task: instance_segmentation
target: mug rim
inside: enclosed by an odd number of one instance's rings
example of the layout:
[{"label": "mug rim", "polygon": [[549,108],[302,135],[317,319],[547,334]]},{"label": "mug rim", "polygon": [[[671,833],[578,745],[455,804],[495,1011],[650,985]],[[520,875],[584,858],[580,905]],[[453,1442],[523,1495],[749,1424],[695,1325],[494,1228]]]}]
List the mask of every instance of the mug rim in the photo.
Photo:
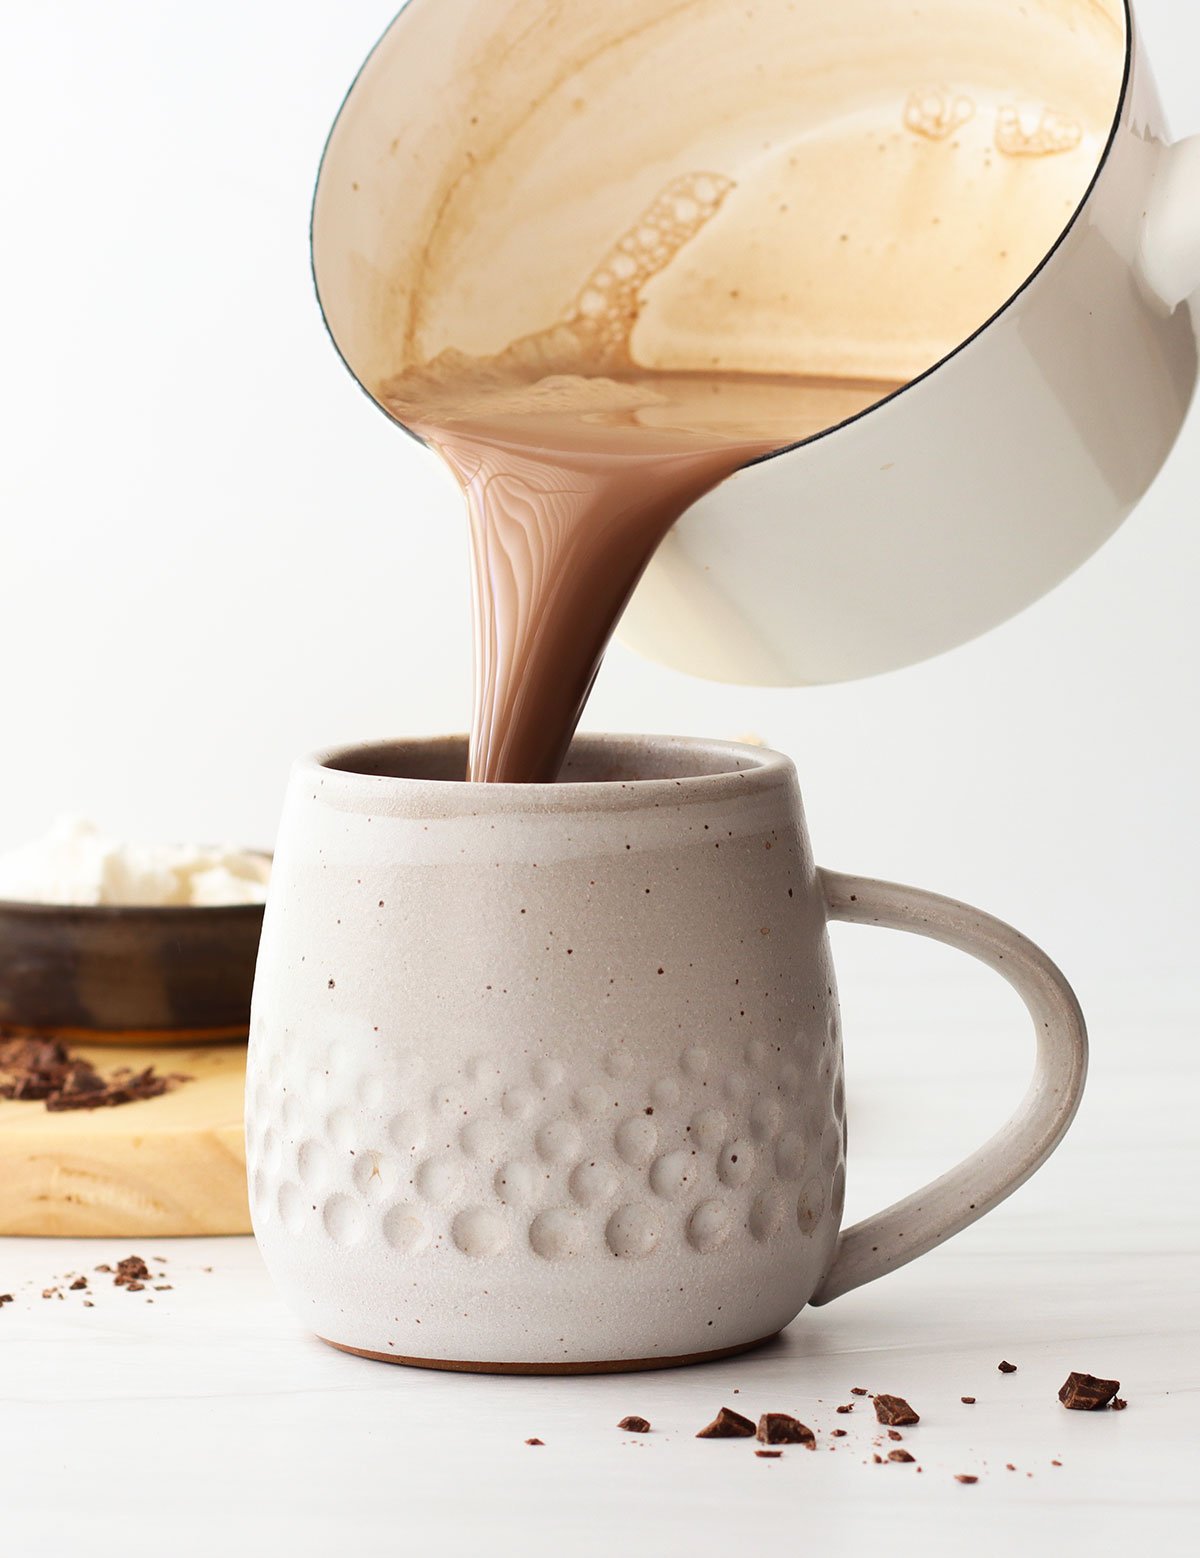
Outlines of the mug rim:
[{"label": "mug rim", "polygon": [[[1082,219],[1109,164],[1130,100],[1137,29],[1132,0],[1120,0],[1124,21],[1124,58],[1122,76],[1105,142],[1094,169],[1078,201],[1058,235],[1035,266],[1010,295],[978,327],[920,373],[868,407],[813,434],[755,456],[738,469],[747,469],[808,447],[844,431],[874,415],[939,373],[1010,313],[1061,250]],[[317,203],[333,140],[349,102],[366,70],[405,13],[411,10],[417,0],[404,0],[363,59],[340,102],[322,148],[309,209],[309,268],[322,325],[340,361],[363,394],[386,418],[425,449],[430,447],[425,439],[399,418],[370,390],[342,350],[326,311],[317,270],[316,247]]]},{"label": "mug rim", "polygon": [[[296,762],[293,776],[317,780],[326,794],[427,799],[441,816],[509,812],[650,808],[685,802],[741,798],[793,782],[796,768],[789,757],[767,747],[711,738],[664,735],[589,732],[575,734],[561,772],[606,760],[618,767],[615,775],[599,778],[562,778],[546,783],[471,783],[465,778],[468,742],[466,734],[411,736],[345,743],[320,750]],[[457,771],[460,777],[439,774],[391,772],[407,763],[428,763],[431,759]],[[669,766],[667,772],[637,777],[637,765],[646,759]]]}]

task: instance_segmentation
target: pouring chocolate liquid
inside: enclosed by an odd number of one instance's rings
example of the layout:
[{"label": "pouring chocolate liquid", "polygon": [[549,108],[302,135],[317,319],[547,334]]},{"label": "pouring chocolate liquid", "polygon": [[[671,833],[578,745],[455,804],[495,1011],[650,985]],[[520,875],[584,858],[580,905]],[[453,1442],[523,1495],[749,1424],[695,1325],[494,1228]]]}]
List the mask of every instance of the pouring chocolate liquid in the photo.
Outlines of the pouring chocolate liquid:
[{"label": "pouring chocolate liquid", "polygon": [[487,360],[451,352],[386,384],[381,392],[384,405],[441,453],[466,493],[471,525],[475,653],[474,707],[468,767],[473,781],[548,782],[556,776],[617,620],[659,541],[690,504],[741,465],[771,451],[803,429],[816,431],[865,408],[897,386],[722,372],[719,356],[706,371],[677,374],[640,370],[630,345],[644,287],[669,267],[692,237],[716,214],[733,183],[721,175],[699,174],[674,180],[619,240],[587,280],[559,326],[525,337]]},{"label": "pouring chocolate liquid", "polygon": [[[611,635],[637,584],[635,641],[650,653],[706,675],[779,684],[833,679],[903,664],[981,631],[1055,583],[1118,523],[1164,459],[1196,371],[1189,321],[1163,321],[1148,296],[1136,339],[1115,320],[1109,345],[1128,377],[1112,404],[1153,406],[1128,441],[1128,469],[1113,477],[1114,440],[1092,411],[1099,297],[1131,309],[1129,275],[1112,260],[1131,243],[1112,225],[1078,223],[1078,212],[1114,147],[1113,114],[1127,108],[1125,7],[1117,0],[1036,0],[1031,6],[939,0],[904,18],[879,0],[765,0],[744,9],[709,0],[615,0],[605,8],[543,0],[411,0],[362,70],[331,135],[314,205],[314,270],[330,333],[361,383],[391,415],[441,454],[465,493],[471,522],[476,675],[470,777],[493,782],[553,779]],[[1063,502],[1064,481],[1038,477],[1052,458],[1077,470],[1090,529]],[[1045,260],[1058,246],[1083,252],[1074,286]],[[1008,369],[999,394],[979,370],[990,350]],[[1035,307],[1056,281],[1057,318]]]}]

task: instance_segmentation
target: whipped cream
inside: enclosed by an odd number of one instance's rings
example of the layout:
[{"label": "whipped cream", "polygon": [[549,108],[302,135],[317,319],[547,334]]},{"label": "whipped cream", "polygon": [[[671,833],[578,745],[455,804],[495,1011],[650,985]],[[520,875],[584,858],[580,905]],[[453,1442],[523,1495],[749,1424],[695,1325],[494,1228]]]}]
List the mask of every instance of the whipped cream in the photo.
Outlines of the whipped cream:
[{"label": "whipped cream", "polygon": [[173,906],[219,906],[265,902],[271,861],[261,855],[233,848],[122,843],[104,835],[93,823],[79,817],[63,817],[42,837],[0,856],[0,900],[78,905]]}]

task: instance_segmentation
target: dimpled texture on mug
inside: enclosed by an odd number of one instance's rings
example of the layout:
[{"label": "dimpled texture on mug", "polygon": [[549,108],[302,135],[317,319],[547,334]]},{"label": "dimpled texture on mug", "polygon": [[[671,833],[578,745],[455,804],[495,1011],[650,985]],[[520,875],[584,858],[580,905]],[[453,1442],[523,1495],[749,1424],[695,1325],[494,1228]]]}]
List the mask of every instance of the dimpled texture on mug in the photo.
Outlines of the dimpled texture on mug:
[{"label": "dimpled texture on mug", "polygon": [[797,1033],[791,1042],[680,1043],[673,1064],[639,1065],[627,1050],[605,1053],[594,1067],[548,1057],[501,1061],[478,1054],[449,1067],[431,1055],[398,1054],[372,1029],[353,1024],[303,1059],[261,1019],[255,1023],[247,1117],[249,1183],[256,1227],[302,1242],[325,1241],[342,1253],[371,1247],[403,1262],[440,1258],[476,1262],[504,1259],[520,1248],[549,1263],[618,1259],[641,1263],[668,1249],[700,1258],[767,1244],[791,1231],[811,1237],[831,1218],[840,1219],[844,1187],[844,1092],[835,1019],[819,1032]]}]

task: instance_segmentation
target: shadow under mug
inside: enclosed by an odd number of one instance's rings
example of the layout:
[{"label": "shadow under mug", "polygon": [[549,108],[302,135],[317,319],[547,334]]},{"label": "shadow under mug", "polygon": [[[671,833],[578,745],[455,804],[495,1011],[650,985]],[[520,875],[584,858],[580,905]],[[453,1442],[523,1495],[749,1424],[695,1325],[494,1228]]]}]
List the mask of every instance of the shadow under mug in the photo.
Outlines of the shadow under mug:
[{"label": "shadow under mug", "polygon": [[[1022,935],[981,912],[922,891],[824,872],[814,865],[793,763],[773,752],[724,743],[668,738],[578,736],[556,785],[465,785],[463,738],[412,740],[327,751],[294,769],[281,826],[254,991],[247,1086],[247,1150],[254,1229],[273,1280],[307,1326],[333,1345],[374,1358],[447,1369],[550,1373],[657,1367],[735,1353],[777,1333],[808,1303],[822,1304],[923,1254],[992,1209],[1040,1166],[1064,1135],[1082,1095],[1088,1046],[1080,1008],[1058,969]],[[955,1170],[876,1216],[842,1232],[845,1132],[840,1021],[827,930],[830,919],[910,930],[964,950],[1000,972],[1026,1001],[1037,1035],[1036,1071],[1025,1099],[1005,1127]]]}]

